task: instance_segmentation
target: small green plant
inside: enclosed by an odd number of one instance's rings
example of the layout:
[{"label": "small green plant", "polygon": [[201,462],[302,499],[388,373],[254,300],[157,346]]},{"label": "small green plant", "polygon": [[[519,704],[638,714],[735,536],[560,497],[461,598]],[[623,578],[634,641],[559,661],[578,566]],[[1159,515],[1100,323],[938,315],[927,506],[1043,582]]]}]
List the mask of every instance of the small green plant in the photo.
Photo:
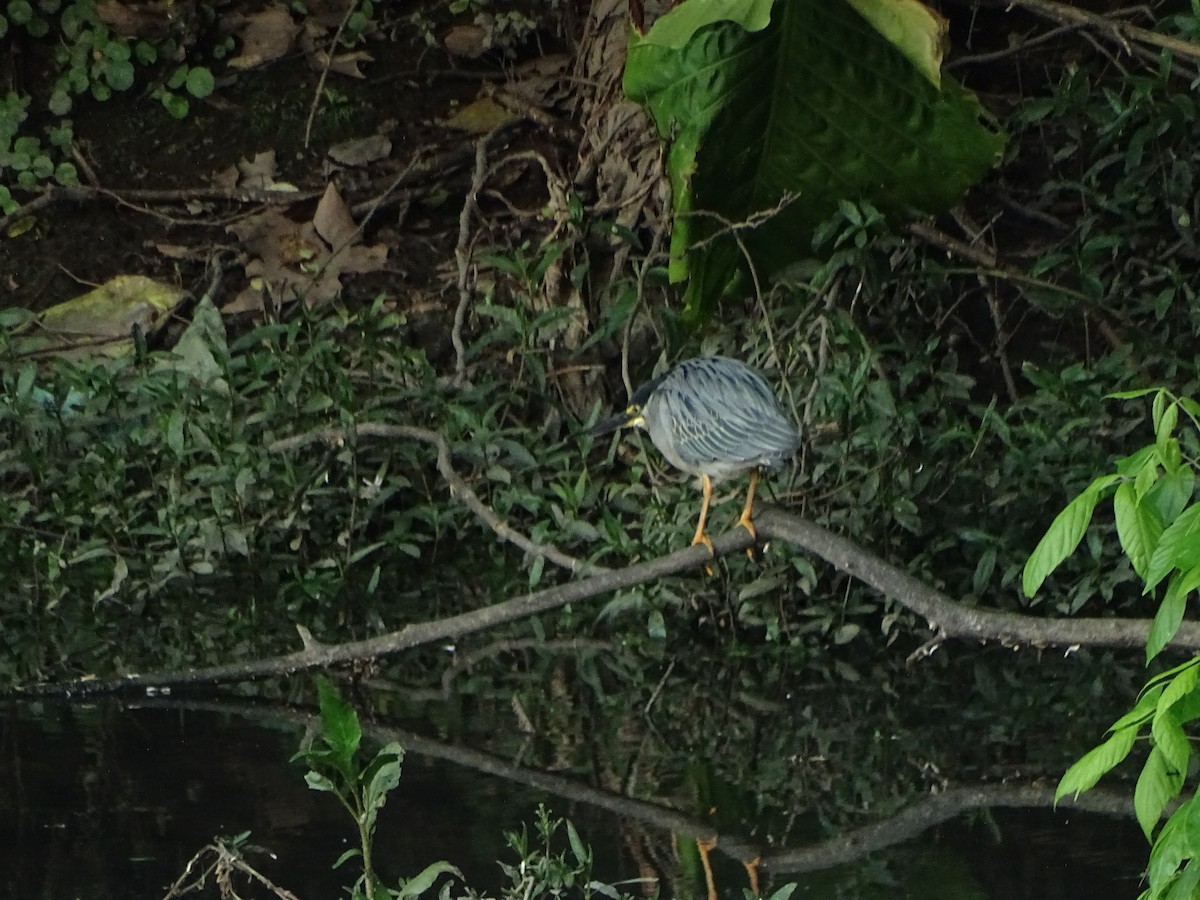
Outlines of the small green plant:
[{"label": "small green plant", "polygon": [[[1200,504],[1193,502],[1197,469],[1196,436],[1200,431],[1200,402],[1159,389],[1123,392],[1113,396],[1127,400],[1153,393],[1152,418],[1156,442],[1118,461],[1115,472],[1097,478],[1059,514],[1029,559],[1024,572],[1024,589],[1031,597],[1048,575],[1079,546],[1100,500],[1112,495],[1117,532],[1124,552],[1149,593],[1166,586],[1147,639],[1147,665],[1160,653],[1180,627],[1188,600],[1200,586]],[[1132,710],[1111,725],[1108,738],[1067,769],[1056,791],[1056,800],[1088,790],[1127,757],[1141,736],[1151,747],[1134,792],[1136,817],[1152,847],[1146,875],[1149,885],[1141,900],[1195,897],[1200,884],[1200,795],[1185,799],[1154,834],[1169,803],[1181,794],[1194,752],[1186,727],[1200,718],[1200,655],[1150,679]],[[1193,427],[1176,435],[1182,415]]]},{"label": "small green plant", "polygon": [[446,861],[435,862],[396,889],[386,888],[375,871],[372,852],[377,818],[390,792],[399,785],[404,750],[396,741],[385,745],[365,765],[361,745],[362,733],[357,714],[325,677],[319,677],[317,683],[322,731],[318,742],[300,750],[292,759],[304,762],[310,768],[304,778],[311,789],[332,793],[355,821],[359,836],[359,847],[346,851],[334,864],[335,869],[354,857],[362,860],[362,873],[350,889],[352,900],[406,900],[420,896],[430,888],[441,874],[448,873],[461,878],[461,873]]},{"label": "small green plant", "polygon": [[[532,897],[546,898],[551,897],[580,896],[585,900],[597,895],[618,900],[631,896],[618,891],[618,886],[593,879],[593,855],[571,822],[554,816],[543,806],[539,804],[532,839],[527,828],[505,834],[507,845],[520,857],[517,865],[501,863],[501,869],[512,883],[501,893],[505,900],[521,900]],[[559,829],[565,830],[571,853],[555,849]]]},{"label": "small green plant", "polygon": [[211,95],[215,87],[215,79],[207,67],[179,65],[164,84],[158,87],[153,94],[175,119],[185,119],[191,109],[187,96],[197,99],[203,99]]}]

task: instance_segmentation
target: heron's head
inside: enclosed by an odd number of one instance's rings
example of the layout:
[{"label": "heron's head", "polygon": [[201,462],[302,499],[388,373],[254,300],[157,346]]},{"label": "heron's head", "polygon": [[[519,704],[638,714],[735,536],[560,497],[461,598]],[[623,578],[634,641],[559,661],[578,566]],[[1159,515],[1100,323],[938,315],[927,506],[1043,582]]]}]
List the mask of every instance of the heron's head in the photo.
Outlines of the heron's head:
[{"label": "heron's head", "polygon": [[646,422],[643,413],[647,403],[665,376],[661,376],[642,385],[634,392],[624,412],[600,420],[587,432],[592,435],[601,435],[625,428],[631,427],[646,428]]}]

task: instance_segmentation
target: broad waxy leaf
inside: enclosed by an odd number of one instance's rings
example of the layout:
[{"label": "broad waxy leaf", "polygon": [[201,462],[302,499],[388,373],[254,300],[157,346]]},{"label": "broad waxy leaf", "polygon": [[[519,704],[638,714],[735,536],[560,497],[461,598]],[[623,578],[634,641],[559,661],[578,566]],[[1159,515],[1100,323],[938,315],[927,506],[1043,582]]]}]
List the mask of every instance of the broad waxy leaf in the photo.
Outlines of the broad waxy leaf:
[{"label": "broad waxy leaf", "polygon": [[1027,561],[1023,574],[1023,589],[1027,597],[1032,597],[1047,577],[1072,553],[1081,541],[1102,493],[1118,479],[1118,475],[1106,475],[1096,479],[1058,515]]},{"label": "broad waxy leaf", "polygon": [[1173,569],[1186,570],[1200,564],[1200,504],[1187,509],[1167,527],[1161,536],[1151,557],[1145,579],[1147,591],[1153,590]]},{"label": "broad waxy leaf", "polygon": [[[1146,659],[1148,664],[1161,651],[1176,633],[1182,621],[1186,607],[1186,594],[1176,590],[1169,590],[1161,603],[1152,623],[1147,639],[1146,648]],[[1172,585],[1179,583],[1178,578]]]},{"label": "broad waxy leaf", "polygon": [[1156,509],[1149,502],[1139,501],[1133,483],[1123,482],[1117,489],[1114,496],[1114,509],[1118,534],[1122,546],[1139,576],[1145,578],[1148,562],[1163,530],[1163,524]]},{"label": "broad waxy leaf", "polygon": [[1182,775],[1170,768],[1159,748],[1155,747],[1151,752],[1137,782],[1134,798],[1135,811],[1140,825],[1147,839],[1151,839],[1154,830],[1168,801],[1177,794],[1182,782]]},{"label": "broad waxy leaf", "polygon": [[1127,757],[1133,746],[1137,735],[1136,728],[1125,728],[1116,732],[1101,744],[1091,750],[1069,768],[1060,781],[1055,793],[1055,802],[1066,796],[1077,796],[1095,785],[1101,777],[1110,771]]},{"label": "broad waxy leaf", "polygon": [[[671,142],[667,163],[674,208],[670,274],[676,282],[689,277],[689,310],[699,316],[738,284],[742,262],[739,244],[727,234],[701,245],[729,225],[788,203],[753,229],[739,231],[759,278],[809,254],[813,231],[846,200],[866,200],[887,213],[935,212],[952,206],[998,159],[1004,139],[972,94],[946,77],[940,90],[845,1],[793,0],[775,5],[769,27],[753,33],[727,20],[697,30],[679,50],[632,35],[624,80],[625,92],[648,109],[662,137]],[[658,21],[685,14],[693,4],[682,4]]]},{"label": "broad waxy leaf", "polygon": [[643,42],[679,50],[688,43],[699,29],[721,21],[733,22],[750,32],[761,30],[769,25],[771,9],[776,0],[709,0],[705,3],[680,4],[677,8],[677,14],[665,15],[659,18],[644,36]]},{"label": "broad waxy leaf", "polygon": [[942,61],[947,41],[948,22],[919,0],[847,0],[871,25],[897,47],[922,73],[936,87],[940,87]]},{"label": "broad waxy leaf", "polygon": [[1191,797],[1173,812],[1153,843],[1147,870],[1147,877],[1152,887],[1164,885],[1176,872],[1183,860],[1189,846],[1196,846],[1189,842],[1189,819],[1195,819],[1200,809],[1196,802],[1196,797]]}]

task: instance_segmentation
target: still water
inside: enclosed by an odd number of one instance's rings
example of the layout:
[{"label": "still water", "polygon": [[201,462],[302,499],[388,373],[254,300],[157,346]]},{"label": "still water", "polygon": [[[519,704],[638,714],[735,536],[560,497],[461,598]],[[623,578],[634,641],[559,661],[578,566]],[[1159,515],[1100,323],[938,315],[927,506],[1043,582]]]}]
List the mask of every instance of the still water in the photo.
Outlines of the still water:
[{"label": "still water", "polygon": [[[0,728],[4,775],[0,782],[0,885],[7,898],[162,898],[198,851],[215,838],[251,831],[250,842],[269,851],[248,857],[257,870],[302,900],[338,897],[354,876],[353,863],[334,872],[330,867],[353,840],[352,822],[330,796],[307,790],[300,764],[288,762],[304,737],[306,714],[270,706],[230,705],[231,712],[184,702],[157,706],[12,704]],[[989,784],[967,798],[952,791],[886,821],[804,846],[774,847],[764,854],[764,888],[797,881],[796,897],[1021,898],[1099,900],[1136,897],[1147,847],[1125,803],[1117,798],[1108,812],[1048,810],[1043,786],[1022,791]],[[533,823],[539,803],[574,822],[596,855],[595,877],[606,882],[635,878],[654,861],[668,869],[692,841],[687,818],[678,811],[633,801],[580,780],[411,732],[380,732],[380,741],[399,737],[408,747],[399,788],[381,813],[377,843],[378,867],[391,884],[442,858],[456,864],[474,889],[496,893],[507,883],[497,861],[517,862],[502,835]],[[741,898],[747,875],[736,860],[714,854],[721,895]],[[677,895],[704,896],[703,884],[677,874],[663,886]],[[731,854],[747,852],[738,837],[718,845]],[[218,896],[211,880],[203,896]],[[864,844],[880,848],[860,856]]]}]

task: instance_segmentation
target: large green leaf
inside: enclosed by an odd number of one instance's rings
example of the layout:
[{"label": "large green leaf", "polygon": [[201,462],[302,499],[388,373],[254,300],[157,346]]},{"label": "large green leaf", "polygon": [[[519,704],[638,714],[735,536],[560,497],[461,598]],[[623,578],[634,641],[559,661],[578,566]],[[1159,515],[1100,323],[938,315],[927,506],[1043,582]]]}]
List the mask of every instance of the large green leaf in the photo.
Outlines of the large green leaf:
[{"label": "large green leaf", "polygon": [[1161,536],[1150,559],[1145,579],[1147,592],[1151,590],[1174,569],[1186,570],[1200,564],[1200,504],[1187,509],[1167,527]]},{"label": "large green leaf", "polygon": [[1116,475],[1105,475],[1097,478],[1058,515],[1029,558],[1023,571],[1023,589],[1027,597],[1033,597],[1044,581],[1076,548],[1082,539],[1090,522],[1096,506],[1104,491],[1120,478]]},{"label": "large green leaf", "polygon": [[1124,481],[1117,489],[1114,496],[1114,510],[1118,535],[1127,556],[1140,577],[1145,577],[1150,557],[1163,531],[1163,523],[1154,505],[1146,499],[1139,501],[1133,483]]},{"label": "large green leaf", "polygon": [[1127,728],[1117,731],[1102,743],[1088,752],[1068,769],[1061,779],[1055,793],[1055,803],[1067,795],[1077,799],[1079,794],[1090,789],[1107,773],[1126,758],[1132,749],[1137,735],[1136,729]]},{"label": "large green leaf", "polygon": [[1150,839],[1166,805],[1178,792],[1183,776],[1170,768],[1159,748],[1155,747],[1151,752],[1136,784],[1134,799],[1135,812],[1144,834]]},{"label": "large green leaf", "polygon": [[[788,0],[776,3],[770,26],[754,33],[725,20],[698,29],[679,49],[633,34],[623,83],[628,94],[646,106],[670,147],[667,166],[673,192],[672,278],[689,278],[689,309],[698,314],[738,284],[744,267],[741,250],[729,234],[711,239],[727,227],[793,198],[763,223],[739,233],[760,277],[809,254],[814,228],[836,210],[840,200],[866,200],[890,214],[929,213],[948,208],[998,160],[1004,139],[973,95],[946,77],[939,90],[894,46],[842,0]],[[683,15],[692,4],[684,3],[666,16]]]}]

